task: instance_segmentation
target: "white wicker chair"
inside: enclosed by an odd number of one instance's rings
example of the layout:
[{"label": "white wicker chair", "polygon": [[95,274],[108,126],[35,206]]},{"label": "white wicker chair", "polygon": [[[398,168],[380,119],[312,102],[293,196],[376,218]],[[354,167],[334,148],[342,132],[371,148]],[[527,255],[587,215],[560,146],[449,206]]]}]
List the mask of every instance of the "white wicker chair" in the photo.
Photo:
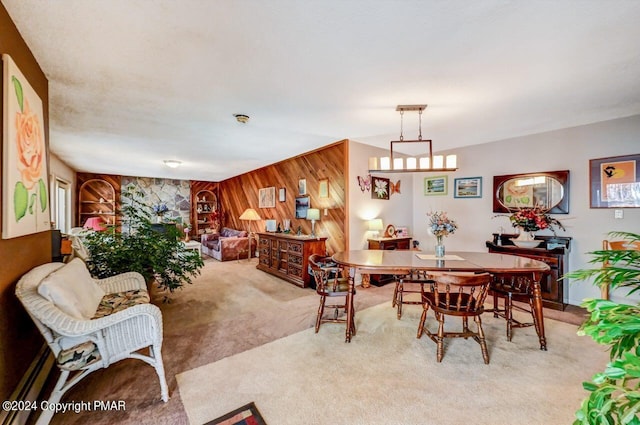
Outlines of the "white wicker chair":
[{"label": "white wicker chair", "polygon": [[[45,277],[64,266],[64,263],[50,263],[36,267],[22,277],[16,287],[16,294],[19,299],[45,339],[55,358],[59,359],[60,353],[71,344],[76,346],[89,341],[95,345],[93,361],[72,370],[67,370],[58,363],[61,374],[49,399],[49,403],[57,403],[68,389],[95,370],[105,368],[118,361],[127,358],[139,359],[154,367],[160,380],[161,397],[164,402],[168,402],[168,390],[161,353],[163,333],[161,312],[157,306],[149,303],[137,304],[106,316],[89,320],[80,320],[66,314],[38,293],[38,286]],[[138,273],[131,272],[96,281],[107,294],[136,290],[147,289],[143,277]],[[50,423],[54,411],[48,410],[41,413],[37,425]],[[149,356],[136,352],[149,346]]]}]

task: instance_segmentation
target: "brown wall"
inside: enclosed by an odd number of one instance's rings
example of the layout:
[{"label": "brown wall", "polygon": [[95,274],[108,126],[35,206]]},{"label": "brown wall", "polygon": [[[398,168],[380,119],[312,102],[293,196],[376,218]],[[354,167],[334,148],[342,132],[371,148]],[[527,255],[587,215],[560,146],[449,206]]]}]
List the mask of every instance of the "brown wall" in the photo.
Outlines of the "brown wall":
[{"label": "brown wall", "polygon": [[[298,179],[306,179],[307,193],[310,197],[311,208],[320,208],[321,219],[316,224],[316,232],[329,237],[327,241],[327,249],[330,254],[346,249],[346,209],[345,174],[347,157],[348,141],[344,140],[305,154],[220,182],[220,200],[225,216],[225,226],[246,230],[247,222],[242,222],[238,218],[246,208],[254,208],[264,221],[252,223],[252,231],[264,231],[265,219],[275,219],[282,225],[283,219],[291,218],[291,228],[295,231],[300,225],[304,234],[309,234],[311,230],[311,222],[303,219],[295,219],[295,199],[298,194]],[[276,208],[258,208],[259,188],[276,187]],[[318,194],[319,180],[325,178],[329,179],[329,198],[320,198]],[[286,188],[286,202],[278,202],[278,192],[280,188]],[[323,215],[326,207],[327,215]]]},{"label": "brown wall", "polygon": [[[30,319],[22,308],[14,294],[15,285],[20,276],[35,266],[51,261],[51,236],[49,231],[7,240],[0,239],[0,399],[6,400],[17,385],[41,346],[43,341]],[[48,152],[49,129],[48,92],[48,81],[8,14],[4,6],[0,4],[0,53],[9,54],[41,98],[44,108],[44,118],[45,138]],[[2,147],[6,141],[2,140]]]}]

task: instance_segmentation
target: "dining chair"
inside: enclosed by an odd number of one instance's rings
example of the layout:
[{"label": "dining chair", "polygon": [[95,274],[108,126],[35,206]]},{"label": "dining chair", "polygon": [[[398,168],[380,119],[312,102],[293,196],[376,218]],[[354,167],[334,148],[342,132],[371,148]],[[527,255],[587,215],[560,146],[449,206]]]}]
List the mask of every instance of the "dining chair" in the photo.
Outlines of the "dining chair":
[{"label": "dining chair", "polygon": [[[395,276],[396,280],[392,303],[392,307],[397,307],[397,319],[400,320],[402,315],[402,305],[422,305],[423,303],[422,299],[425,293],[425,285],[429,285],[433,283],[433,280],[428,278],[426,271],[412,270],[409,274]],[[406,298],[405,296],[410,294],[419,294],[419,297],[412,297]]]},{"label": "dining chair", "polygon": [[[351,324],[351,332],[353,336],[356,332],[355,325],[353,318],[354,312],[353,303],[350,309],[347,309],[348,289],[349,285],[348,278],[343,277],[343,270],[334,263],[331,257],[323,256],[318,254],[314,254],[309,257],[309,265],[316,284],[316,291],[320,297],[320,301],[316,319],[315,332],[318,332],[322,323],[330,322],[335,323],[348,323],[346,315],[349,311],[352,316]],[[326,304],[326,299],[329,298],[343,298],[342,302],[336,300],[333,304]],[[325,308],[333,309],[333,314],[329,316],[325,316]],[[340,314],[342,310],[345,314]]]},{"label": "dining chair", "polygon": [[[508,341],[512,341],[513,333],[513,328],[521,328],[535,326],[538,333],[538,325],[533,305],[533,279],[536,277],[531,273],[521,273],[513,272],[513,273],[494,275],[490,287],[490,293],[493,298],[493,308],[491,310],[496,318],[500,317],[505,319],[507,324],[506,332]],[[513,314],[514,309],[531,315],[532,320],[527,322],[516,319]],[[503,299],[503,306],[501,309],[499,299]]]},{"label": "dining chair", "polygon": [[[615,241],[603,240],[603,250],[640,250],[640,242],[636,241]],[[610,288],[610,283],[607,283],[601,286],[601,298],[608,300],[610,296],[609,292]],[[609,266],[608,261],[604,261],[602,267],[605,268]]]},{"label": "dining chair", "polygon": [[[488,291],[492,276],[488,273],[475,274],[471,273],[458,273],[454,272],[438,273],[428,272],[427,276],[435,282],[430,285],[430,289],[423,294],[423,311],[418,328],[417,339],[424,333],[437,344],[437,362],[441,362],[444,354],[444,338],[461,337],[466,339],[470,337],[480,344],[485,365],[490,362],[480,315],[484,312],[484,304]],[[444,331],[445,316],[456,316],[462,318],[462,332]],[[428,309],[432,309],[439,324],[437,333],[432,333],[425,325]],[[476,332],[469,329],[468,320],[471,316],[478,327]]]}]

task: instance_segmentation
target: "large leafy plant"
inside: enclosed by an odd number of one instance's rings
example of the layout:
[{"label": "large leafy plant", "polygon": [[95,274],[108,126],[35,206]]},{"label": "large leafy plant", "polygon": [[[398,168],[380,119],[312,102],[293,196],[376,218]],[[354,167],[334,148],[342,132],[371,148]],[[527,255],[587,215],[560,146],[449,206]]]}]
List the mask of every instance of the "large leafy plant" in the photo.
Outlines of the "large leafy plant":
[{"label": "large leafy plant", "polygon": [[[583,303],[590,315],[579,329],[579,334],[590,335],[597,343],[610,346],[610,361],[603,372],[594,375],[591,382],[584,382],[583,387],[591,393],[582,403],[576,414],[574,425],[598,425],[621,424],[640,425],[638,414],[640,407],[640,305],[623,304],[601,299],[587,299]],[[609,284],[611,288],[627,288],[630,294],[640,291],[640,250],[602,250],[592,252],[590,263],[599,264],[599,268],[579,270],[566,274],[563,279],[592,280],[599,287]],[[640,235],[628,232],[610,232],[610,237],[623,239],[631,243],[640,241]]]},{"label": "large leafy plant", "polygon": [[115,228],[105,232],[93,232],[86,237],[85,244],[90,254],[88,266],[93,276],[102,278],[130,271],[140,272],[148,283],[155,282],[162,291],[173,292],[187,283],[192,283],[192,278],[199,274],[204,264],[198,251],[188,250],[180,240],[180,231],[174,226],[159,226],[152,223],[153,212],[151,207],[144,202],[142,193],[129,186],[122,191],[122,230],[117,232]]}]

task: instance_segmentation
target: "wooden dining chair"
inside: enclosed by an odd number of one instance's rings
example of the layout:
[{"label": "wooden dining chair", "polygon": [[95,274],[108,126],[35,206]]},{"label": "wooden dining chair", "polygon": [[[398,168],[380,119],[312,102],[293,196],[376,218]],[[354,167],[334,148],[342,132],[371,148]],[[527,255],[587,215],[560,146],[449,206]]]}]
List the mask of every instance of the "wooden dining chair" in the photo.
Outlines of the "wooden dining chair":
[{"label": "wooden dining chair", "polygon": [[[400,320],[402,315],[402,305],[424,305],[422,300],[425,293],[425,285],[430,285],[434,282],[427,277],[427,271],[413,270],[406,274],[400,274],[395,276],[396,282],[392,302],[392,307],[397,307],[397,319]],[[419,294],[419,297],[415,296],[411,297],[404,297],[411,294]]]},{"label": "wooden dining chair", "polygon": [[[421,337],[424,332],[437,344],[437,362],[441,362],[444,354],[444,338],[461,337],[466,339],[470,337],[480,344],[485,365],[489,363],[489,357],[480,316],[484,311],[484,304],[492,277],[488,272],[479,274],[450,272],[446,273],[435,273],[429,272],[427,276],[435,282],[430,285],[430,289],[423,294],[423,311],[418,328],[417,338]],[[456,316],[462,318],[462,332],[444,332],[445,316]],[[439,324],[437,333],[430,332],[425,325],[428,309],[432,309]],[[469,329],[468,320],[471,316],[478,327],[476,332]]]},{"label": "wooden dining chair", "polygon": [[[503,273],[494,275],[490,287],[490,293],[493,298],[493,308],[491,310],[496,318],[500,317],[505,319],[507,324],[506,329],[507,340],[512,342],[513,332],[513,328],[521,328],[535,326],[537,333],[539,333],[536,315],[534,314],[533,281],[535,277],[533,273],[514,273]],[[532,321],[521,321],[515,318],[513,314],[514,309],[531,315]],[[501,308],[499,300],[504,300]]]},{"label": "wooden dining chair", "polygon": [[[640,250],[640,242],[636,241],[615,241],[603,240],[603,250]],[[608,283],[601,286],[601,298],[608,300],[610,296],[609,292],[610,288],[609,283]],[[604,261],[602,267],[604,268],[609,267],[608,261]]]},{"label": "wooden dining chair", "polygon": [[[320,301],[316,319],[315,332],[318,332],[322,323],[330,322],[335,323],[348,323],[346,314],[350,311],[352,315],[351,326],[351,334],[356,335],[353,305],[347,310],[348,289],[349,285],[348,278],[343,277],[343,269],[335,265],[330,257],[314,254],[309,257],[309,263],[316,285],[316,291],[320,297]],[[342,302],[337,301],[332,304],[326,304],[326,298],[343,298]],[[325,317],[325,308],[333,309],[333,314]]]}]

